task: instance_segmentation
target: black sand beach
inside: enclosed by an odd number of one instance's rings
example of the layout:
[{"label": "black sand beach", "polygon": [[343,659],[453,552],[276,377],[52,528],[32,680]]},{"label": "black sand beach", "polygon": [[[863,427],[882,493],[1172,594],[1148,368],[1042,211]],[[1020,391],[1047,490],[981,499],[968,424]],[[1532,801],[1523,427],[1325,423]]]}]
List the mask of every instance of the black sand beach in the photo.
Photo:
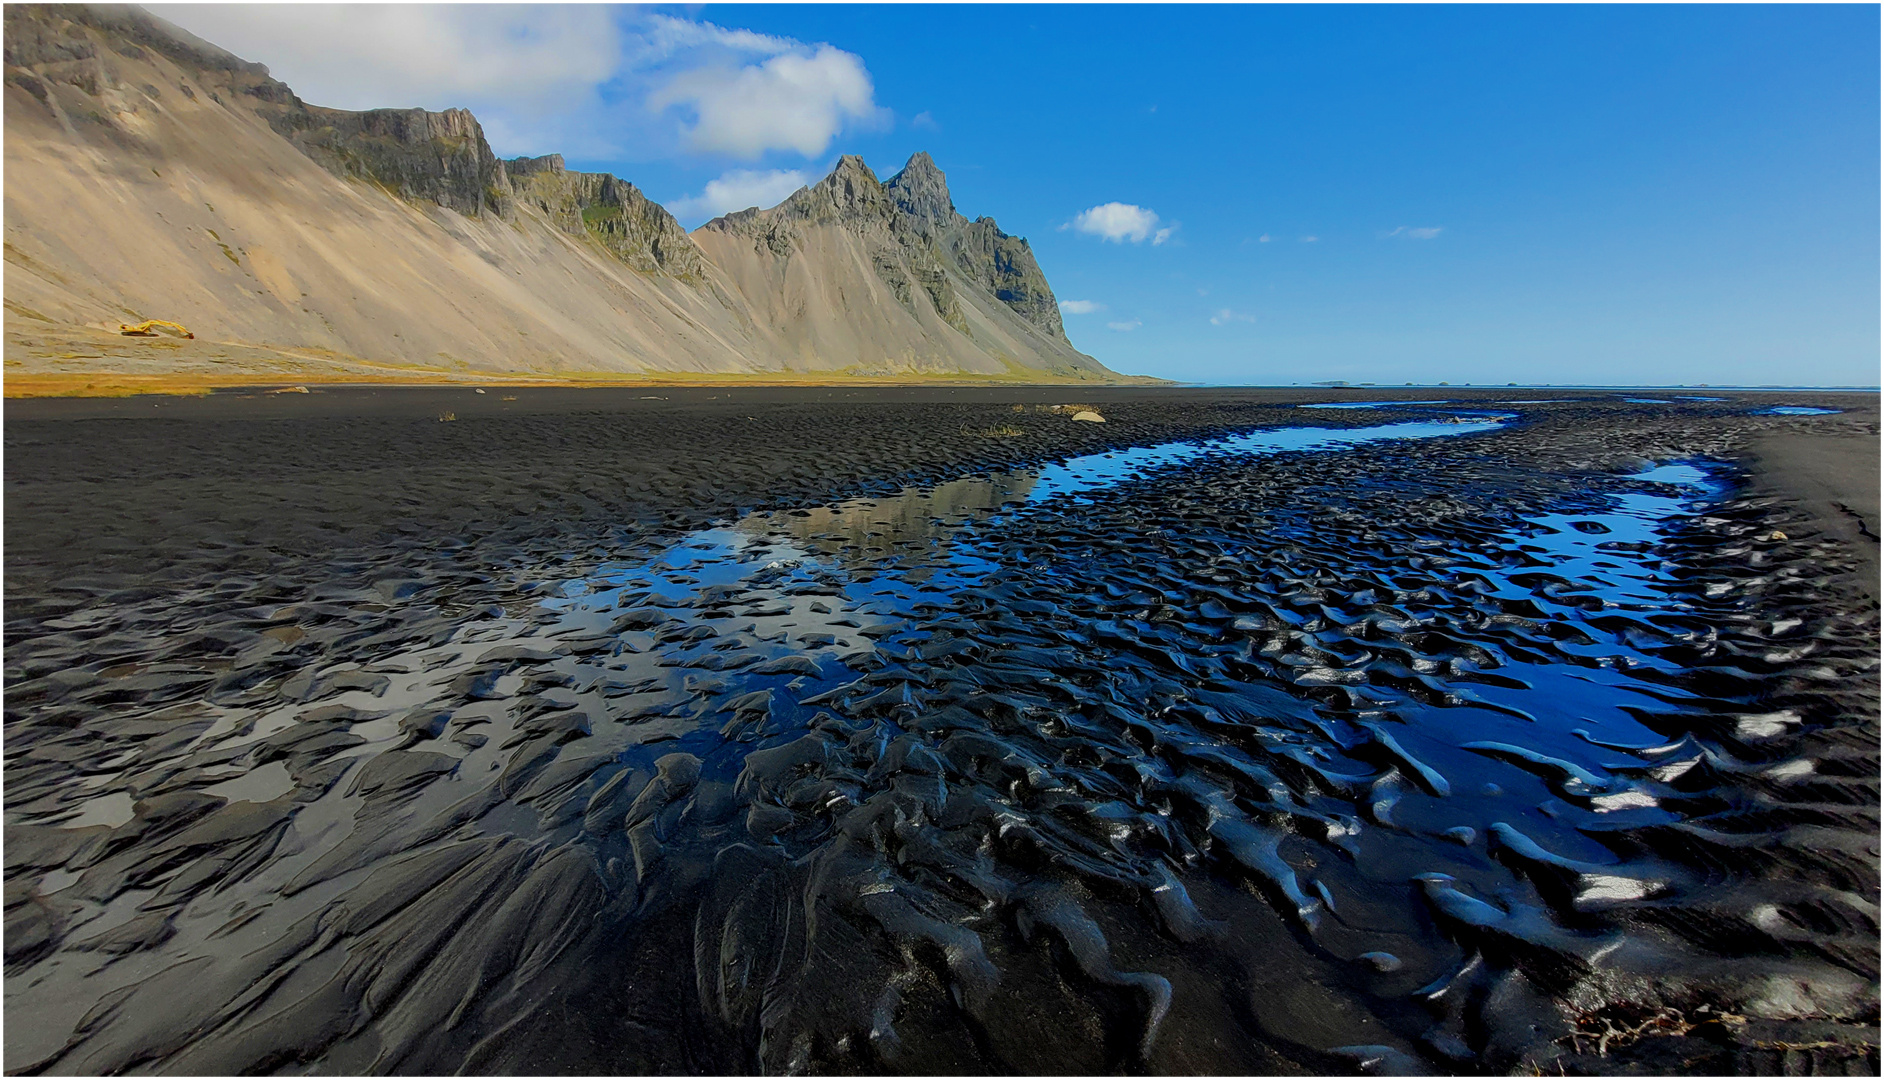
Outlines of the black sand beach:
[{"label": "black sand beach", "polygon": [[[963,1073],[1876,1072],[1878,1068],[1877,395],[1712,391],[964,389],[350,389],[6,403],[6,1067],[8,1072]],[[1191,452],[1110,477],[1126,450],[1306,425],[1372,441],[1331,449]],[[1444,397],[1446,403],[1375,409],[1296,406]]]}]

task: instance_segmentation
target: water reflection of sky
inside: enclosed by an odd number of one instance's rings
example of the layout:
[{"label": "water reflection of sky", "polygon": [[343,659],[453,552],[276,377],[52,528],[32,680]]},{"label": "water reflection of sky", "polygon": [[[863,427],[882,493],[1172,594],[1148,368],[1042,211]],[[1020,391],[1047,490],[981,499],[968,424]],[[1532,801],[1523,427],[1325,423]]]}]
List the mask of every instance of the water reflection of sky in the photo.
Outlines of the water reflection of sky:
[{"label": "water reflection of sky", "polygon": [[[1426,805],[1433,829],[1449,824],[1498,829],[1500,819],[1552,840],[1553,850],[1607,864],[1615,855],[1576,830],[1563,828],[1567,796],[1587,807],[1578,813],[1625,816],[1636,823],[1677,819],[1660,805],[1659,784],[1698,763],[1701,749],[1688,741],[1671,743],[1644,720],[1679,711],[1692,696],[1659,677],[1644,680],[1641,672],[1673,673],[1675,666],[1638,646],[1638,642],[1665,641],[1688,608],[1668,587],[1674,582],[1655,550],[1673,519],[1696,510],[1720,490],[1705,470],[1692,464],[1669,464],[1628,477],[1598,510],[1536,516],[1505,538],[1451,553],[1458,561],[1450,570],[1463,584],[1477,578],[1483,594],[1546,623],[1577,628],[1583,642],[1557,640],[1554,650],[1577,661],[1549,660],[1488,638],[1479,628],[1438,619],[1433,628],[1475,641],[1495,654],[1489,667],[1455,660],[1448,684],[1456,699],[1444,708],[1409,699],[1387,703],[1392,731],[1407,754],[1450,779],[1454,793],[1483,796],[1480,807]],[[1549,781],[1543,788],[1513,787],[1511,765]]]},{"label": "water reflection of sky", "polygon": [[893,496],[846,500],[828,506],[752,512],[728,527],[691,532],[641,565],[617,564],[588,579],[564,584],[564,598],[595,594],[597,603],[642,588],[675,604],[701,589],[740,582],[766,567],[795,573],[816,565],[834,571],[845,565],[862,568],[892,557],[902,571],[925,565],[943,573],[959,573],[986,566],[986,560],[949,542],[965,525],[1061,496],[1088,496],[1113,485],[1213,455],[1259,455],[1293,451],[1325,451],[1392,440],[1444,437],[1493,430],[1510,414],[1491,414],[1440,421],[1409,422],[1348,429],[1301,427],[1266,430],[1201,442],[1177,442],[1077,457],[1041,468],[1000,472],[905,490]]},{"label": "water reflection of sky", "polygon": [[587,577],[563,582],[544,602],[566,627],[585,625],[598,630],[625,612],[644,611],[667,628],[654,635],[626,634],[633,649],[651,651],[648,692],[684,696],[689,686],[671,670],[701,664],[703,652],[736,644],[773,656],[805,655],[821,665],[876,646],[920,625],[923,614],[951,604],[957,590],[981,582],[1000,568],[1002,559],[992,544],[1001,517],[1056,498],[1091,499],[1110,486],[1214,455],[1260,455],[1291,451],[1327,451],[1390,440],[1435,438],[1496,429],[1509,414],[1343,429],[1286,427],[1201,442],[1181,442],[1078,457],[1042,468],[1004,472],[902,491],[895,496],[847,500],[823,507],[753,512],[727,526],[694,531],[644,559],[607,565]]},{"label": "water reflection of sky", "polygon": [[1630,476],[1629,480],[1668,486],[1686,494],[1653,494],[1630,492],[1609,496],[1615,508],[1603,513],[1551,514],[1532,519],[1535,531],[1516,546],[1549,561],[1556,573],[1590,587],[1593,594],[1619,604],[1658,604],[1664,596],[1657,586],[1668,580],[1657,564],[1620,545],[1641,545],[1659,542],[1666,520],[1694,508],[1695,501],[1713,495],[1718,489],[1703,470],[1689,464],[1667,464]]},{"label": "water reflection of sky", "polygon": [[1753,411],[1755,415],[1828,415],[1842,413],[1841,409],[1831,408],[1800,406],[1789,406],[1781,405]]},{"label": "water reflection of sky", "polygon": [[1080,457],[1040,470],[1029,497],[1035,503],[1059,495],[1080,495],[1160,468],[1178,465],[1210,455],[1261,455],[1292,451],[1326,451],[1398,439],[1421,439],[1466,434],[1494,429],[1502,418],[1490,416],[1478,419],[1410,422],[1351,429],[1299,427],[1260,431],[1199,443],[1173,443],[1112,453]]},{"label": "water reflection of sky", "polygon": [[[1212,456],[1339,448],[1394,439],[1431,438],[1497,428],[1505,415],[1345,429],[1293,428],[1258,432],[1202,443],[1176,443],[1076,458],[1043,468],[969,478],[884,498],[851,500],[809,510],[756,512],[727,527],[698,531],[642,563],[618,565],[566,588],[552,604],[570,616],[608,617],[639,605],[657,607],[670,628],[634,647],[652,650],[651,691],[680,706],[703,677],[674,678],[673,669],[696,665],[712,649],[738,646],[777,658],[801,654],[817,665],[795,684],[800,701],[844,678],[844,658],[920,645],[927,616],[950,607],[959,590],[985,581],[1005,565],[997,543],[1002,518],[1054,500],[1098,498],[1108,487]],[[1382,691],[1379,704],[1405,749],[1475,790],[1479,779],[1506,774],[1512,762],[1588,796],[1593,811],[1667,816],[1639,777],[1647,766],[1681,768],[1694,755],[1644,758],[1664,741],[1642,717],[1679,708],[1688,695],[1642,673],[1671,671],[1671,664],[1638,647],[1628,627],[1657,628],[1683,611],[1656,549],[1670,521],[1693,511],[1718,490],[1704,469],[1691,464],[1668,464],[1622,479],[1596,509],[1534,516],[1507,536],[1455,553],[1457,574],[1482,579],[1481,594],[1590,631],[1586,643],[1557,645],[1579,662],[1540,662],[1515,647],[1485,671],[1459,660],[1448,683],[1455,700],[1443,708]],[[1493,798],[1481,811],[1550,831],[1538,809]],[[698,752],[711,753],[714,731],[680,736]],[[716,627],[714,641],[673,629],[706,623]],[[730,670],[722,679],[735,693],[749,685]],[[1479,631],[1450,627],[1494,648]],[[1589,621],[1593,609],[1606,617],[1603,630]],[[783,681],[770,676],[750,681],[755,688]]]}]

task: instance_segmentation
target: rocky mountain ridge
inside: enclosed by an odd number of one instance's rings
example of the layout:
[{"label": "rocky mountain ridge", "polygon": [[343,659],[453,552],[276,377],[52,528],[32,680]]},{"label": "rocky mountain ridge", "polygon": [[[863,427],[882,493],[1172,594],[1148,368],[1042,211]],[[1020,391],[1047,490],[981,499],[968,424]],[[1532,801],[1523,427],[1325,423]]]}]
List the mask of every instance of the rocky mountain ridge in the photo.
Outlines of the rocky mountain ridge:
[{"label": "rocky mountain ridge", "polygon": [[1002,233],[991,216],[969,220],[955,210],[944,175],[927,152],[918,152],[885,186],[911,232],[943,250],[971,281],[977,282],[1029,322],[1062,339],[1066,338],[1058,304],[1025,239]]},{"label": "rocky mountain ridge", "polygon": [[[956,213],[942,173],[924,153],[884,183],[856,156],[776,207],[717,218],[692,234],[626,179],[568,169],[560,156],[499,159],[468,110],[378,109],[354,112],[311,105],[256,65],[131,7],[10,5],[5,10],[7,161],[8,360],[32,365],[72,336],[111,330],[118,318],[172,318],[202,328],[238,364],[245,348],[370,363],[479,371],[689,371],[1116,378],[1066,341],[1051,290],[1024,240]],[[188,345],[175,360],[207,355],[208,345]]]},{"label": "rocky mountain ridge", "polygon": [[991,296],[1040,334],[1068,345],[1055,298],[1025,239],[1004,234],[990,217],[970,221],[955,210],[945,176],[926,152],[919,152],[889,181],[880,181],[860,156],[843,155],[829,175],[770,209],[751,208],[714,219],[696,230],[747,238],[758,257],[788,258],[801,247],[806,230],[823,227],[842,228],[868,238],[872,268],[901,304],[915,313],[924,298],[936,317],[960,331],[968,332],[960,301],[963,289]]},{"label": "rocky mountain ridge", "polygon": [[559,153],[535,158],[520,157],[498,164],[506,169],[513,195],[534,205],[564,232],[575,237],[590,237],[633,268],[644,273],[661,273],[690,282],[702,282],[706,276],[700,253],[673,215],[647,197],[633,184],[606,173],[589,173],[567,170]]}]

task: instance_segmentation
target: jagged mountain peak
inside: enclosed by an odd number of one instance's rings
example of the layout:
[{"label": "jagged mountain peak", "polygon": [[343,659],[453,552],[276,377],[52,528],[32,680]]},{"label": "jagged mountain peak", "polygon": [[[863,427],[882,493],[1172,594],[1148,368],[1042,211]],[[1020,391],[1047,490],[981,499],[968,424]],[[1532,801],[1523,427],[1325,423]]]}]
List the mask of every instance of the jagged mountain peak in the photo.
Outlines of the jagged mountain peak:
[{"label": "jagged mountain peak", "polygon": [[846,177],[868,178],[872,183],[877,181],[876,175],[860,155],[848,154],[841,155],[831,172],[822,182],[826,183]]},{"label": "jagged mountain peak", "polygon": [[925,151],[916,151],[907,161],[902,169],[887,181],[886,185],[927,189],[940,188],[946,195],[947,187],[945,174],[940,170],[929,153]]},{"label": "jagged mountain peak", "polygon": [[885,183],[895,206],[925,233],[954,223],[957,217],[945,176],[926,151],[919,151],[911,157],[902,170]]},{"label": "jagged mountain peak", "polygon": [[729,213],[706,223],[703,228],[721,229],[751,226],[761,222],[807,221],[818,222],[872,220],[914,231],[928,237],[962,220],[956,213],[945,176],[927,152],[919,151],[888,181],[881,180],[860,155],[842,154],[829,173],[813,184],[799,190],[771,210],[754,208]]},{"label": "jagged mountain peak", "polygon": [[716,231],[770,230],[782,225],[789,229],[791,224],[888,223],[893,207],[883,185],[859,155],[843,155],[827,175],[814,184],[801,188],[777,206],[770,209],[751,208],[723,215],[704,224],[701,228]]},{"label": "jagged mountain peak", "polygon": [[827,207],[843,217],[860,216],[877,217],[888,208],[888,202],[879,179],[859,155],[843,155],[829,174],[809,190],[820,209]]},{"label": "jagged mountain peak", "polygon": [[945,176],[927,152],[917,152],[890,180],[881,182],[859,155],[843,155],[829,174],[769,210],[747,209],[708,221],[698,232],[748,236],[753,251],[770,258],[790,258],[802,249],[803,236],[819,226],[835,226],[859,235],[879,237],[872,262],[899,298],[911,303],[916,293],[906,282],[922,280],[934,299],[937,312],[952,325],[959,320],[941,269],[946,264],[1058,345],[1068,345],[1055,298],[1025,239],[1005,233],[986,215],[971,222],[955,210]]}]

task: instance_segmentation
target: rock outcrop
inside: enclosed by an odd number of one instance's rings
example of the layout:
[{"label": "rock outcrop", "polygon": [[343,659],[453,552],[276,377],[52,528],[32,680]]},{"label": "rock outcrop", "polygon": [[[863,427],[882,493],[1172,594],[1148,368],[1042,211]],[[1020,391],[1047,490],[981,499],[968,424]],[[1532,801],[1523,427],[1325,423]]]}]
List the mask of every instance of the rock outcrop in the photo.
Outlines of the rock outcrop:
[{"label": "rock outcrop", "polygon": [[856,156],[776,207],[725,216],[690,234],[628,180],[568,169],[560,156],[498,159],[473,114],[461,109],[334,110],[305,102],[266,70],[132,7],[9,5],[5,11],[7,358],[15,370],[55,369],[107,346],[72,347],[114,332],[118,322],[162,317],[189,325],[199,338],[171,356],[238,378],[257,354],[317,365],[454,372],[776,372],[1116,379],[1064,339],[1052,293],[1024,241],[956,213],[943,175],[923,153],[885,184]]},{"label": "rock outcrop", "polygon": [[703,282],[706,276],[699,249],[671,214],[648,198],[633,184],[606,173],[589,173],[566,170],[561,154],[532,158],[517,158],[505,163],[516,198],[533,206],[567,235],[591,238],[629,266],[645,273],[662,273],[690,282]]},{"label": "rock outcrop", "polygon": [[926,152],[919,152],[884,185],[899,212],[899,223],[905,232],[947,254],[964,275],[988,291],[1030,323],[1054,337],[1066,340],[1057,302],[1025,239],[1004,234],[990,216],[970,222],[955,210],[944,175]]},{"label": "rock outcrop", "polygon": [[991,217],[981,217],[962,225],[950,241],[950,250],[958,267],[1031,324],[1062,341],[1066,340],[1058,303],[1026,240],[1003,233]]},{"label": "rock outcrop", "polygon": [[320,164],[341,178],[367,180],[408,201],[429,201],[467,216],[508,215],[512,193],[503,163],[493,154],[475,117],[468,110],[381,109],[355,112],[307,106],[296,100],[292,106],[263,111],[273,127]]}]

